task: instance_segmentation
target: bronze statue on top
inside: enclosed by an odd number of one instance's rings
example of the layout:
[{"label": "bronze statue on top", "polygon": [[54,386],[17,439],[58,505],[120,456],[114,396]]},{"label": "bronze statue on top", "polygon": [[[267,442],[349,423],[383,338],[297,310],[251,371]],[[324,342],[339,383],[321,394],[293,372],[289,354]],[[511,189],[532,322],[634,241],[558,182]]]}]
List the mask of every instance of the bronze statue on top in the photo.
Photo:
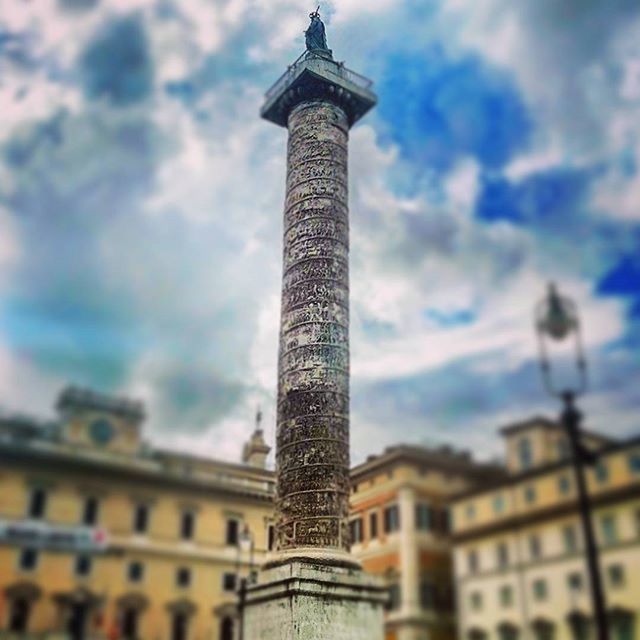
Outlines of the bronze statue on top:
[{"label": "bronze statue on top", "polygon": [[320,17],[319,5],[315,12],[309,14],[311,21],[309,28],[305,32],[305,37],[306,47],[308,51],[329,51],[327,44],[325,27]]}]

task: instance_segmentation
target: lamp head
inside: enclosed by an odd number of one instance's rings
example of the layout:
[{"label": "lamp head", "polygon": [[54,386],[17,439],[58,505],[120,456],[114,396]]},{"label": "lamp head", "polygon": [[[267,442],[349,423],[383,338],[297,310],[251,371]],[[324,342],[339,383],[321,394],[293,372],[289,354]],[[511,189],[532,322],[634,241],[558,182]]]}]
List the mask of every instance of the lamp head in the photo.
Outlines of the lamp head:
[{"label": "lamp head", "polygon": [[570,299],[560,295],[554,283],[550,283],[547,297],[541,304],[537,322],[539,331],[547,335],[554,340],[561,341],[565,339],[570,333],[578,328],[578,320],[575,305]]}]

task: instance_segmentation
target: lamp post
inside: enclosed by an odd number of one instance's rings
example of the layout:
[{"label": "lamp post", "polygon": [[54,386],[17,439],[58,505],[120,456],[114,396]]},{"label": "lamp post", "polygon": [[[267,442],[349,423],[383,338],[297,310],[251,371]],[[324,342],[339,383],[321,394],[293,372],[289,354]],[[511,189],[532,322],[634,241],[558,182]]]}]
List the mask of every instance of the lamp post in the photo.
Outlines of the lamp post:
[{"label": "lamp post", "polygon": [[[246,523],[238,537],[237,550],[237,568],[236,572],[238,584],[238,630],[238,640],[244,640],[244,611],[245,607],[248,582],[252,582],[254,578],[253,564],[254,554],[254,536]],[[241,557],[243,548],[248,548],[249,552],[249,572],[247,577],[241,575]]]},{"label": "lamp post", "polygon": [[[535,320],[539,346],[542,377],[549,393],[561,400],[563,404],[561,422],[567,434],[578,493],[578,503],[584,539],[592,602],[598,640],[608,640],[609,636],[607,622],[603,589],[598,559],[598,553],[591,516],[591,507],[587,489],[585,466],[595,464],[596,456],[582,444],[580,437],[581,412],[576,408],[576,398],[585,392],[587,387],[587,370],[577,309],[573,301],[559,294],[554,284],[550,284],[547,297],[538,304],[535,311]],[[548,345],[549,341],[560,342],[573,337],[578,378],[574,387],[559,388],[554,384],[552,368]]]}]

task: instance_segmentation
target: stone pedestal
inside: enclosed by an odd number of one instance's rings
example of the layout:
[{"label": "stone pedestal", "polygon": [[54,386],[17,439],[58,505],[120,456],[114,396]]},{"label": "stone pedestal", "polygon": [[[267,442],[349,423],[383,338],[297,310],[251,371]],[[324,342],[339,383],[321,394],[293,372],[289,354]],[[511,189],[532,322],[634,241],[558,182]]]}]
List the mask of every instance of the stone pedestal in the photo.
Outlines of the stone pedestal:
[{"label": "stone pedestal", "polygon": [[383,640],[382,611],[387,593],[378,582],[358,569],[292,560],[262,572],[260,584],[252,586],[247,594],[245,617],[246,640]]}]

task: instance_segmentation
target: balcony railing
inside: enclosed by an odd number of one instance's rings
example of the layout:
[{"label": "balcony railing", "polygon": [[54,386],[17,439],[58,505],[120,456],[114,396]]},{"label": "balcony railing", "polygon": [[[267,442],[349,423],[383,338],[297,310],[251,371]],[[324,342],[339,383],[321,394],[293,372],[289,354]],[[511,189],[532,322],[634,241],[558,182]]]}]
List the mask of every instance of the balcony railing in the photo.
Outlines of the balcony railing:
[{"label": "balcony railing", "polygon": [[372,85],[371,80],[345,67],[343,63],[328,59],[305,50],[287,69],[274,84],[265,94],[265,99],[268,101],[282,90],[294,76],[298,68],[305,60],[312,59],[324,60],[328,62],[333,66],[334,70],[329,69],[330,73],[338,78],[349,81],[364,90],[369,90]]}]

